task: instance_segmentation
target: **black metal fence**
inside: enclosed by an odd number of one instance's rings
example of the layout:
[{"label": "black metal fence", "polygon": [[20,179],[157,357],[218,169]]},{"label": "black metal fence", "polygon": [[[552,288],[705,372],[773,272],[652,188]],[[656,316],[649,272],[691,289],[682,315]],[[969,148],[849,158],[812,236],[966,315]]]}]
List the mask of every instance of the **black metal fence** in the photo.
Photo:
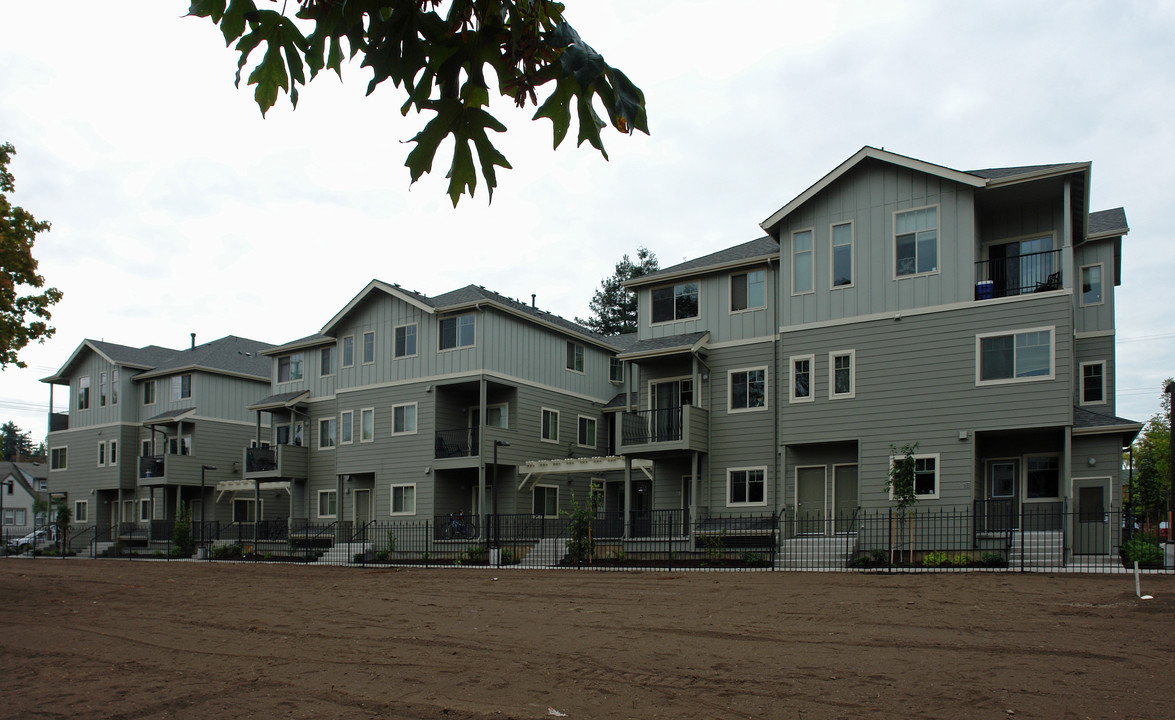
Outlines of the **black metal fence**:
[{"label": "black metal fence", "polygon": [[973,570],[992,572],[1130,572],[1136,560],[1145,571],[1173,571],[1172,548],[1144,525],[1118,513],[1085,514],[1068,511],[1062,503],[1016,506],[980,502],[971,507],[916,510],[870,509],[825,516],[784,511],[773,515],[715,515],[692,523],[681,510],[603,513],[579,523],[568,516],[492,515],[482,521],[462,516],[439,516],[431,520],[316,523],[280,520],[255,523],[194,523],[186,530],[167,520],[116,526],[72,526],[65,534],[46,527],[37,543],[20,543],[34,528],[2,533],[7,556],[59,556],[248,562],[288,562],[359,566],[568,568],[604,570],[654,570],[935,572]]}]

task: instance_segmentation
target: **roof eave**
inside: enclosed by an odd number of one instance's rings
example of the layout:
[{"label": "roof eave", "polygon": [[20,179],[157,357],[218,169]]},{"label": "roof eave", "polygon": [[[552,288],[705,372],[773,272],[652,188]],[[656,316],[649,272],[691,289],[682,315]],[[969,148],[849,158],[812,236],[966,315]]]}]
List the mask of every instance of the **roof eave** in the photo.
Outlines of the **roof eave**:
[{"label": "roof eave", "polygon": [[418,308],[429,314],[435,313],[435,309],[417,298],[400,290],[399,288],[379,280],[373,279],[319,330],[320,334],[327,335],[332,335],[335,328],[344,318],[374,290],[378,289],[386,293]]},{"label": "roof eave", "polygon": [[765,263],[771,260],[777,260],[780,255],[779,251],[748,258],[739,259],[716,264],[675,271],[668,271],[654,275],[635,278],[622,282],[623,287],[628,288],[659,284],[666,281],[687,277],[720,272],[738,267],[751,266]]},{"label": "roof eave", "polygon": [[988,188],[994,188],[1028,182],[1080,172],[1088,173],[1091,168],[1091,162],[1086,162],[1073,163],[1017,175],[1013,175],[1002,178],[989,179],[986,184]]},{"label": "roof eave", "polygon": [[334,338],[320,338],[312,340],[297,341],[258,352],[259,355],[270,357],[276,356],[303,349],[319,346],[323,346],[333,344],[338,340]]},{"label": "roof eave", "polygon": [[259,381],[269,383],[272,379],[267,375],[257,375],[197,365],[189,365],[172,368],[168,368],[133,376],[132,381],[148,380],[171,376],[188,372],[199,372]]},{"label": "roof eave", "polygon": [[565,336],[572,337],[610,352],[618,352],[620,348],[594,337],[576,332],[540,317],[520,310],[490,298],[485,298],[480,300],[460,303],[436,308],[437,312],[446,314],[477,309],[488,306],[524,320],[543,326]]}]

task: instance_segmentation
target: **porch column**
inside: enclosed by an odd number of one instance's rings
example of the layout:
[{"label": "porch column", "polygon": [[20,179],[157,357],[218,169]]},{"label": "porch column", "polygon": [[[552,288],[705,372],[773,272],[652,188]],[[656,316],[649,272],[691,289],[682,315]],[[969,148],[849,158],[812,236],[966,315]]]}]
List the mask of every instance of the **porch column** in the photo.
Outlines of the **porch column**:
[{"label": "porch column", "polygon": [[260,483],[259,479],[254,477],[254,497],[255,503],[254,507],[253,548],[254,555],[257,553],[258,529],[261,518],[261,504],[259,487]]},{"label": "porch column", "polygon": [[261,418],[262,410],[256,410],[256,431],[257,447],[260,447],[262,440],[261,427],[262,429]]},{"label": "porch column", "polygon": [[478,503],[479,507],[475,509],[479,517],[480,531],[481,538],[485,538],[488,531],[489,525],[487,497],[485,456],[485,431],[487,394],[487,384],[484,375],[479,380],[478,436],[477,440],[479,461],[478,466]]},{"label": "porch column", "polygon": [[693,526],[697,523],[697,514],[696,510],[698,502],[698,492],[699,454],[696,450],[691,453],[691,487],[689,513],[689,526],[692,535]]},{"label": "porch column", "polygon": [[1063,446],[1062,471],[1063,495],[1065,499],[1064,531],[1065,541],[1063,549],[1066,563],[1071,563],[1076,530],[1075,515],[1076,505],[1073,494],[1072,461],[1072,427],[1068,426],[1064,429]]},{"label": "porch column", "polygon": [[624,473],[624,529],[623,538],[630,538],[630,523],[632,480],[632,462],[630,454],[623,457],[625,462]]}]

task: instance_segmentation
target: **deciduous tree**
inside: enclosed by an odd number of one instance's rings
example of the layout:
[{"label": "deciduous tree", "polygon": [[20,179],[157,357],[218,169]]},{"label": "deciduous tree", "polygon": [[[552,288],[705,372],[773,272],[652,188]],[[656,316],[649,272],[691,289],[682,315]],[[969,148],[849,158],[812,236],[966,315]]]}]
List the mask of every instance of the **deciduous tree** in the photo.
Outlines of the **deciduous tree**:
[{"label": "deciduous tree", "polygon": [[[1134,512],[1140,516],[1150,519],[1166,507],[1170,490],[1170,395],[1161,392],[1160,412],[1153,415],[1133,445],[1133,454],[1135,470],[1131,491],[1131,505]],[[1173,380],[1169,378],[1162,383],[1164,388]]]},{"label": "deciduous tree", "polygon": [[625,281],[647,275],[659,269],[657,256],[644,247],[639,247],[637,253],[637,263],[633,262],[626,253],[616,265],[614,274],[601,280],[601,285],[588,305],[593,315],[586,319],[575,318],[577,322],[601,334],[608,335],[635,332],[638,326],[637,301],[636,294],[622,286]]},{"label": "deciduous tree", "polygon": [[[487,131],[504,132],[507,128],[487,110],[493,88],[522,108],[530,103],[538,107],[534,117],[552,120],[555,148],[565,139],[573,111],[579,125],[578,144],[588,142],[607,158],[599,131],[606,125],[596,110],[601,106],[610,123],[621,132],[648,131],[643,93],[621,71],[612,67],[576,33],[563,17],[564,5],[548,0],[297,0],[293,14],[287,14],[287,2],[255,0],[192,0],[188,14],[211,19],[238,53],[237,86],[254,50],[261,50],[261,60],[254,65],[246,80],[263,114],[274,105],[280,92],[285,92],[296,108],[300,88],[326,68],[341,76],[344,59],[361,57],[361,66],[372,70],[368,95],[387,79],[406,94],[401,113],[428,112],[433,116],[410,142],[416,143],[406,161],[413,183],[430,170],[440,142],[452,135],[454,147],[448,174],[448,192],[455,207],[462,193],[473,194],[478,181],[473,152],[491,198],[497,184],[496,168],[511,168],[506,158],[495,148]],[[536,88],[552,83],[545,100],[540,105]]]}]

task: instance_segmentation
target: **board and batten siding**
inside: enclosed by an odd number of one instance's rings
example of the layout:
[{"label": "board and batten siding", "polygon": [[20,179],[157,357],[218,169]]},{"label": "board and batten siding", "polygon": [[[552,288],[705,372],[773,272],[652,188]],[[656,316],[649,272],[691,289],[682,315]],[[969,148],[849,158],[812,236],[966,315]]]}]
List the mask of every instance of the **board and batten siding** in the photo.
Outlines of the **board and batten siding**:
[{"label": "board and batten siding", "polygon": [[[263,380],[252,380],[239,377],[191,370],[180,372],[158,379],[156,401],[153,405],[143,406],[140,399],[140,419],[145,421],[164,412],[194,408],[198,417],[213,418],[256,424],[256,414],[247,410],[248,405],[264,398],[270,394],[270,384]],[[191,374],[191,397],[172,401],[171,396],[171,377]]]},{"label": "board and batten siding", "polygon": [[[485,342],[484,359],[485,369],[534,383],[607,400],[616,393],[616,386],[609,382],[609,358],[615,354],[574,335],[561,333],[502,312],[486,309],[479,314],[480,342]],[[567,368],[567,345],[569,341],[584,347],[584,371],[578,372]]]},{"label": "board and batten siding", "polygon": [[[701,269],[698,275],[640,287],[637,294],[639,323],[638,330],[640,340],[704,331],[710,331],[710,343],[746,340],[773,335],[775,327],[775,305],[778,262],[774,261],[739,267],[715,273]],[[652,290],[685,282],[697,282],[699,313],[696,318],[652,324]],[[760,270],[765,271],[764,307],[731,312],[731,276]]]},{"label": "board and batten siding", "polygon": [[[1115,292],[1114,280],[1116,272],[1114,253],[1114,242],[1110,240],[1086,242],[1075,249],[1073,291],[1074,293],[1075,323],[1077,332],[1094,332],[1115,330]],[[1101,265],[1102,301],[1096,304],[1083,305],[1082,297],[1081,273],[1083,266]]]}]

